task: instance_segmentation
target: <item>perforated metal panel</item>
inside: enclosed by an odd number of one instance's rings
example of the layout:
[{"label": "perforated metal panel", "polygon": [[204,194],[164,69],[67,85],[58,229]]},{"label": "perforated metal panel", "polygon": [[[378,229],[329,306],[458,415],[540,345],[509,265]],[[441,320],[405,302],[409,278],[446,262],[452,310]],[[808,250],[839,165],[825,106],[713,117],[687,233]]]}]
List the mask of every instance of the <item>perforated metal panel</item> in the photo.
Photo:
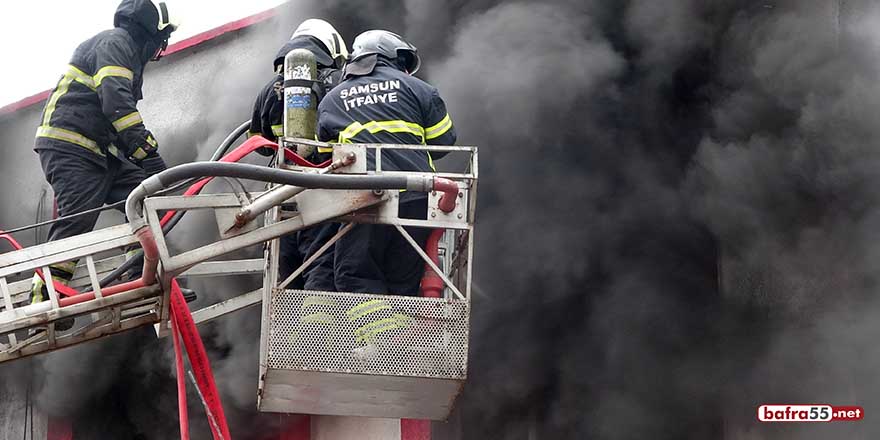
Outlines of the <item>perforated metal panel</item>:
[{"label": "perforated metal panel", "polygon": [[466,301],[411,297],[287,290],[275,292],[269,304],[268,369],[274,369],[451,379],[462,380],[466,377],[469,311]]}]

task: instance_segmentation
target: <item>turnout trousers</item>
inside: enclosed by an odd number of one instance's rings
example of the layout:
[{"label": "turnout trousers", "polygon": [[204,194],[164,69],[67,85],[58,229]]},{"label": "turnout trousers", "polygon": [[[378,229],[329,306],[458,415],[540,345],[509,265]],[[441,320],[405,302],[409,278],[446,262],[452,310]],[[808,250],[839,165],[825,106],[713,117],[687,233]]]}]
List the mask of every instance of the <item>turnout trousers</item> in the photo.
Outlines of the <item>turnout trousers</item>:
[{"label": "turnout trousers", "polygon": [[[130,162],[108,155],[105,168],[77,154],[68,153],[54,149],[42,149],[37,151],[46,179],[53,188],[59,217],[65,216],[125,200],[130,192],[146,178],[144,171]],[[67,220],[62,220],[51,225],[49,232],[49,241],[65,238],[92,231],[100,214],[96,212]],[[124,213],[124,206],[117,209]],[[71,144],[69,148],[81,148]]]},{"label": "turnout trousers", "polygon": [[[142,169],[127,161],[110,156],[103,158],[99,156],[89,157],[72,152],[66,152],[63,148],[80,148],[79,146],[62,143],[37,151],[46,179],[53,188],[59,218],[67,216],[127,199],[128,195],[146,176]],[[70,219],[64,219],[51,224],[49,232],[49,241],[61,239],[92,231],[99,216],[99,211]],[[77,261],[70,261],[51,265],[52,279],[67,286],[74,275]],[[48,293],[43,280],[35,273],[31,291],[31,303],[37,303],[48,299]],[[56,329],[64,331],[73,327],[73,318],[56,322]],[[98,158],[106,161],[103,167]],[[119,210],[124,213],[124,207],[120,206]]]},{"label": "turnout trousers", "polygon": [[[418,295],[425,264],[423,260],[393,225],[357,224],[335,244],[334,263],[335,286],[337,291],[364,293],[404,295],[414,296]],[[422,197],[404,202],[399,205],[399,214],[400,218],[425,219],[427,210],[427,197]],[[404,227],[423,249],[432,230],[426,228]]]}]

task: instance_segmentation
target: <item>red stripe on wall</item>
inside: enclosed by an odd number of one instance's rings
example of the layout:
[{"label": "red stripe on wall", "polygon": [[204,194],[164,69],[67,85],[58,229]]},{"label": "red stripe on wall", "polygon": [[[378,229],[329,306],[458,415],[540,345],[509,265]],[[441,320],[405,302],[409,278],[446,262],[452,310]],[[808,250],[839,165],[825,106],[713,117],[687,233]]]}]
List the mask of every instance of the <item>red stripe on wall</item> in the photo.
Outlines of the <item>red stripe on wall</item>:
[{"label": "red stripe on wall", "polygon": [[279,440],[311,440],[311,434],[310,430],[311,420],[309,415],[282,415],[282,426]]},{"label": "red stripe on wall", "polygon": [[47,436],[47,440],[73,440],[73,429],[70,420],[48,416]]},{"label": "red stripe on wall", "polygon": [[218,27],[175,43],[171,45],[166,49],[165,54],[169,55],[197,45],[227,33],[239,30],[257,23],[264,21],[277,15],[278,8],[273,8]]},{"label": "red stripe on wall", "polygon": [[0,108],[0,115],[3,115],[16,112],[17,111],[31,106],[46,101],[52,90],[47,90],[28,97]]},{"label": "red stripe on wall", "polygon": [[431,440],[431,423],[429,420],[401,419],[400,423],[401,433],[400,440]]},{"label": "red stripe on wall", "polygon": [[[177,42],[171,45],[166,49],[165,54],[168,55],[190,48],[230,32],[233,32],[264,21],[277,15],[279,6],[218,27]],[[6,115],[45,101],[51,93],[51,90],[46,90],[25,98],[19,101],[0,107],[0,116]]]}]

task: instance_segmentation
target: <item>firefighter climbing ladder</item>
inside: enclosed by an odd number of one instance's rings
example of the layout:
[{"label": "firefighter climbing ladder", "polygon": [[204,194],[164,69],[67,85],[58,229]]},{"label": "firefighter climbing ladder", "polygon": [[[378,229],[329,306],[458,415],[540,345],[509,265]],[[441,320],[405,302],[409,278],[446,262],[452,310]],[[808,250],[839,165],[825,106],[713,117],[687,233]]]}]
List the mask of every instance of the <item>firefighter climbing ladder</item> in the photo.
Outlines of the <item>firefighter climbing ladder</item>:
[{"label": "firefighter climbing ladder", "polygon": [[[261,411],[405,418],[445,419],[466,377],[474,214],[477,179],[477,150],[473,147],[359,144],[334,145],[333,161],[320,168],[306,167],[293,152],[297,146],[331,146],[302,139],[287,139],[273,168],[234,164],[195,163],[169,169],[131,194],[128,203],[130,224],[115,226],[57,241],[0,254],[0,363],[60,349],[151,324],[160,336],[169,335],[170,295],[175,277],[218,277],[261,274],[263,287],[193,312],[194,323],[202,323],[246,307],[262,304],[258,406]],[[322,252],[357,223],[391,224],[414,246],[425,263],[428,276],[435,274],[435,297],[413,297],[288,290],[289,280],[278,279],[278,237],[327,221],[345,224]],[[211,210],[215,215],[220,239],[183,252],[171,244],[174,234],[163,234],[159,212],[169,211]],[[381,165],[382,151],[392,149],[446,152],[467,157],[465,173],[432,173],[385,171]],[[243,192],[158,197],[151,194],[184,179],[211,175],[274,182],[264,193],[250,194]],[[346,311],[361,304],[378,304],[406,318],[396,321],[394,328],[368,340],[358,337]],[[78,290],[69,297],[47,282],[49,301],[29,305],[28,298],[33,271],[40,271],[45,279],[51,279],[51,265],[73,260],[80,261],[71,287]],[[140,243],[147,254],[144,279],[102,287],[98,280],[124,262],[123,249]],[[429,193],[427,220],[402,219],[397,216],[397,200],[402,189]],[[446,231],[434,234],[440,248],[422,250],[403,227],[420,227]],[[261,259],[221,260],[227,253],[262,245],[266,256]],[[234,162],[256,148],[276,145],[255,136],[227,157]],[[70,331],[55,331],[57,321],[75,316],[77,325]],[[321,323],[308,317],[314,304],[323,306]],[[375,170],[367,171],[367,151],[376,157]],[[319,255],[314,255],[295,271],[291,279],[303,271]],[[293,160],[300,165],[288,165],[282,157]]]}]

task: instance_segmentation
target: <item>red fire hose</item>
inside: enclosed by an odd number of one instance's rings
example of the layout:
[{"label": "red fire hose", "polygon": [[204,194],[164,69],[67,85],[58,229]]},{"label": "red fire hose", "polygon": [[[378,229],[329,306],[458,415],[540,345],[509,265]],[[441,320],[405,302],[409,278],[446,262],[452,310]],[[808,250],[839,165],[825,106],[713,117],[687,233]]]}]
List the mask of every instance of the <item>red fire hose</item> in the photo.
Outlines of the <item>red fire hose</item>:
[{"label": "red fire hose", "polygon": [[[173,336],[175,340],[179,334],[183,342],[199,389],[203,397],[206,408],[206,414],[215,440],[231,440],[231,438],[220,398],[206,352],[195,323],[176,280],[172,278],[170,295],[171,303]],[[177,342],[175,348],[179,406],[181,439],[185,440],[189,439],[186,406],[185,382],[183,378],[183,357]]]},{"label": "red fire hose", "polygon": [[[445,285],[443,279],[426,263],[423,277],[421,281],[421,293],[423,297],[436,298],[440,298]],[[425,248],[427,254],[432,261],[439,266],[439,242],[445,231],[444,229],[434,229],[429,236]]]},{"label": "red fire hose", "polygon": [[[62,295],[69,297],[77,295],[79,293],[74,289],[69,287],[59,282],[53,280],[53,285],[56,291]],[[8,242],[17,250],[23,249],[21,245],[12,237],[8,234],[1,230],[0,231],[0,239],[4,239]],[[42,280],[46,281],[41,269],[35,269],[35,271]],[[63,298],[59,298],[60,301]]]},{"label": "red fire hose", "polygon": [[[257,149],[265,147],[277,150],[278,144],[267,140],[260,136],[252,136],[248,140],[218,161],[223,162],[237,162]],[[330,165],[331,161],[329,160],[319,164],[314,164],[289,149],[285,148],[284,153],[286,159],[301,166],[316,168],[322,168]],[[207,177],[200,180],[189,188],[183,195],[186,196],[197,195],[214,177]],[[175,213],[173,210],[165,214],[160,222],[161,226],[165,225]]]},{"label": "red fire hose", "polygon": [[189,440],[189,435],[188,414],[186,402],[186,390],[184,374],[184,366],[179,333],[180,330],[175,318],[174,314],[172,314],[171,325],[171,334],[175,356],[176,375],[178,391],[178,405],[181,440]]}]

